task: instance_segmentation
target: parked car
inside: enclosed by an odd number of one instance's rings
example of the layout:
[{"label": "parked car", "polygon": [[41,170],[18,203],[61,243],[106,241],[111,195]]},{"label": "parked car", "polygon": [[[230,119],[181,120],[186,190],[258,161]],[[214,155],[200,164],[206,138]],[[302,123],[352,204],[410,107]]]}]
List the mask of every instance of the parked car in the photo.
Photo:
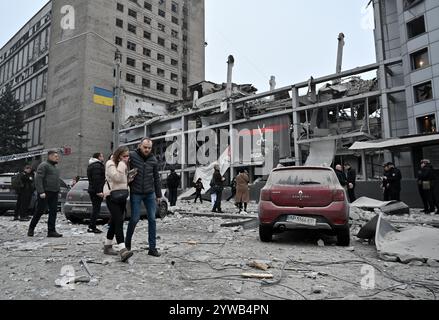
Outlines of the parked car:
[{"label": "parked car", "polygon": [[[11,186],[12,177],[16,175],[13,173],[8,173],[4,174],[0,174],[0,214],[4,214],[11,210],[15,210],[17,199],[17,195]],[[67,194],[70,189],[65,183],[64,181],[60,179],[60,190],[58,204],[58,210],[60,210],[64,204],[67,196]],[[37,196],[35,191],[33,196],[29,208],[32,215],[35,209],[36,205]]]},{"label": "parked car", "polygon": [[14,174],[10,173],[12,174],[0,174],[0,214],[4,214],[8,211],[11,210],[15,210],[15,208],[17,200],[17,195],[11,186],[11,181]]},{"label": "parked car", "polygon": [[259,231],[261,242],[271,242],[274,233],[291,230],[304,229],[326,230],[337,235],[337,244],[341,246],[349,246],[350,242],[349,213],[349,206],[345,190],[340,184],[335,173],[331,168],[317,167],[283,167],[272,171],[265,187],[261,190],[259,208],[259,218],[260,222]]},{"label": "parked car", "polygon": [[[85,220],[90,218],[92,211],[92,205],[88,191],[88,179],[82,179],[67,193],[67,200],[63,208],[64,216],[73,223],[80,223]],[[168,212],[168,202],[166,198],[162,198],[160,205],[157,210],[156,217],[161,219],[167,216]],[[98,219],[105,220],[109,220],[111,216],[105,201],[103,201]],[[129,219],[131,211],[130,202],[128,199],[126,218]],[[142,204],[141,209],[141,218],[147,217],[147,213],[145,208]]]}]

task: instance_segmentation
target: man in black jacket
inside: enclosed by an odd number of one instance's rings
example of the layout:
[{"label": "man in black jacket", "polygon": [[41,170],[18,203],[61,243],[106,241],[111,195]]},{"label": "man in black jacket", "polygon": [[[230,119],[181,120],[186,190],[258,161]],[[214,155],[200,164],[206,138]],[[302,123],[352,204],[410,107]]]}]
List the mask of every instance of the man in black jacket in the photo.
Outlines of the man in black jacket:
[{"label": "man in black jacket", "polygon": [[28,216],[29,207],[31,202],[33,193],[35,189],[34,182],[34,174],[31,165],[26,165],[23,172],[21,172],[18,176],[20,187],[16,191],[17,195],[18,195],[15,213],[14,220],[26,221],[30,220]]},{"label": "man in black jacket", "polygon": [[424,206],[424,213],[435,213],[435,205],[434,190],[435,186],[434,183],[435,177],[434,170],[432,166],[430,161],[426,159],[421,161],[421,168],[418,174],[418,186],[419,190]]},{"label": "man in black jacket", "polygon": [[169,200],[171,208],[176,206],[177,199],[177,195],[178,187],[180,186],[181,178],[176,172],[174,168],[171,169],[171,173],[167,178],[167,185],[169,192]]},{"label": "man in black jacket", "polygon": [[385,201],[400,201],[401,184],[402,176],[401,171],[397,168],[395,166],[391,161],[385,165],[385,173],[383,179],[383,185],[385,189],[385,194],[388,193],[388,199],[385,199]]},{"label": "man in black jacket", "polygon": [[156,248],[156,216],[157,206],[160,202],[162,197],[160,176],[159,173],[159,165],[157,159],[152,153],[153,142],[148,138],[144,138],[141,142],[138,149],[130,153],[130,168],[138,170],[136,175],[130,185],[131,218],[128,226],[125,243],[128,250],[131,250],[131,244],[133,235],[137,224],[140,220],[140,215],[141,203],[143,202],[147,210],[148,220],[148,234],[149,250],[148,254],[158,258],[160,254]]},{"label": "man in black jacket", "polygon": [[96,222],[100,212],[102,203],[104,196],[103,190],[105,182],[105,172],[104,157],[102,153],[95,153],[89,161],[89,165],[87,169],[87,175],[89,183],[88,191],[92,203],[93,209],[90,219],[90,223],[89,225],[88,232],[98,234],[103,232],[96,227]]},{"label": "man in black jacket", "polygon": [[346,176],[344,172],[343,171],[343,167],[340,165],[336,165],[335,172],[340,183],[342,187],[346,188],[347,186]]},{"label": "man in black jacket", "polygon": [[356,201],[355,189],[356,185],[356,173],[355,169],[353,169],[350,163],[345,163],[344,168],[345,166],[346,174],[347,191],[350,203],[352,203]]},{"label": "man in black jacket", "polygon": [[215,164],[214,169],[214,173],[212,179],[212,192],[216,194],[216,200],[213,208],[212,211],[213,212],[223,213],[222,208],[221,210],[222,196],[224,185],[225,178],[221,176],[220,170],[220,166]]}]

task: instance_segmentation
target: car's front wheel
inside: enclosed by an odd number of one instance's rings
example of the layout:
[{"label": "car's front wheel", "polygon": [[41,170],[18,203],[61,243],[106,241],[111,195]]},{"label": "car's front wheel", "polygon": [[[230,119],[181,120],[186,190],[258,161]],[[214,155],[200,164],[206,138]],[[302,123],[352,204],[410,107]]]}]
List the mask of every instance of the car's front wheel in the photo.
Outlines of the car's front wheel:
[{"label": "car's front wheel", "polygon": [[347,226],[337,231],[337,245],[346,247],[350,245],[350,230],[349,226]]},{"label": "car's front wheel", "polygon": [[263,225],[259,225],[259,232],[260,240],[263,242],[271,242],[273,237],[273,228],[270,226]]}]

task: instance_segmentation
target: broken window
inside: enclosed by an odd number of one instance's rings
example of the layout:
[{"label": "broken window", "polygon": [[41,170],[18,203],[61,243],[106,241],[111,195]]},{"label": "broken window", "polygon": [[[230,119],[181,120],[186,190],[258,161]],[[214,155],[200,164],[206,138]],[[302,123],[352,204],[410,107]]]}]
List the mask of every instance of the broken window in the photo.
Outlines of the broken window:
[{"label": "broken window", "polygon": [[143,71],[150,73],[151,71],[151,65],[147,64],[148,63],[143,63]]},{"label": "broken window", "polygon": [[426,32],[425,21],[425,20],[424,16],[421,16],[407,23],[407,27],[408,39],[410,39],[420,35]]},{"label": "broken window", "polygon": [[131,83],[135,83],[135,75],[134,75],[127,73],[126,76],[126,81]]},{"label": "broken window", "polygon": [[143,48],[143,55],[149,57],[151,57],[151,50],[147,48]]},{"label": "broken window", "polygon": [[423,49],[411,54],[411,58],[412,70],[414,70],[421,69],[430,65],[429,59],[428,48]]},{"label": "broken window", "polygon": [[132,42],[128,41],[127,42],[127,49],[134,51],[136,51],[136,44]]},{"label": "broken window", "polygon": [[415,103],[419,103],[433,99],[432,86],[432,85],[431,81],[424,83],[414,86],[414,97]]},{"label": "broken window", "polygon": [[161,24],[163,23],[158,23],[158,29],[163,32],[165,32],[166,28],[165,30],[165,25]]},{"label": "broken window", "polygon": [[158,68],[157,69],[157,75],[163,77],[165,77],[165,70]]},{"label": "broken window", "polygon": [[430,115],[429,115],[417,118],[418,132],[418,133],[423,134],[436,133],[437,131],[436,121],[435,116],[436,115],[432,114]]},{"label": "broken window", "polygon": [[134,59],[127,57],[127,62],[126,62],[128,66],[135,67],[135,59]]}]

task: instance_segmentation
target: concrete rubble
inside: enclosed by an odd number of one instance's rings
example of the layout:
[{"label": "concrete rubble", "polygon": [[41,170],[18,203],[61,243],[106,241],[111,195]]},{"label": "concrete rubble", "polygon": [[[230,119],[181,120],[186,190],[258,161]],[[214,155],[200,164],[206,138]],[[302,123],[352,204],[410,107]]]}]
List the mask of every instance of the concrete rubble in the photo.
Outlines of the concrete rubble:
[{"label": "concrete rubble", "polygon": [[[195,204],[181,200],[178,205],[179,215],[174,214],[157,221],[158,233],[157,245],[163,257],[154,258],[147,255],[147,220],[140,222],[133,241],[134,256],[125,264],[117,257],[104,256],[102,251],[105,235],[90,235],[86,233],[87,225],[72,225],[60,214],[58,218],[59,230],[65,237],[58,239],[44,238],[47,216],[43,218],[37,229],[35,238],[25,238],[28,224],[11,221],[11,217],[0,216],[0,239],[0,299],[46,300],[51,299],[69,300],[76,299],[121,299],[174,300],[185,299],[194,300],[211,299],[262,300],[282,298],[293,299],[366,299],[372,293],[375,299],[433,299],[432,292],[422,286],[410,285],[404,290],[380,291],[380,288],[405,285],[388,277],[389,273],[397,279],[409,279],[413,281],[430,281],[429,288],[437,292],[437,288],[433,284],[439,280],[438,262],[432,258],[421,266],[383,261],[375,247],[353,240],[349,249],[335,246],[336,238],[320,233],[304,237],[295,233],[287,233],[276,235],[273,243],[263,243],[259,241],[257,225],[252,228],[245,228],[241,225],[225,227],[221,225],[256,219],[230,219],[212,216],[193,216],[190,212],[206,213],[210,211],[210,203]],[[361,290],[362,264],[358,264],[359,257],[366,264],[377,266],[375,273],[379,280],[379,288],[374,291]],[[356,210],[357,223],[366,223],[367,218],[376,213]],[[223,210],[230,215],[238,214],[233,202],[223,202]],[[249,212],[257,212],[257,203],[250,203]],[[400,218],[413,219],[418,215],[415,211],[411,216]],[[321,239],[326,246],[315,245]],[[286,291],[285,287],[292,288],[298,292]],[[71,274],[64,272],[66,267],[71,269]],[[106,231],[106,226],[100,226],[101,230]],[[385,276],[378,270],[386,270]]]}]

